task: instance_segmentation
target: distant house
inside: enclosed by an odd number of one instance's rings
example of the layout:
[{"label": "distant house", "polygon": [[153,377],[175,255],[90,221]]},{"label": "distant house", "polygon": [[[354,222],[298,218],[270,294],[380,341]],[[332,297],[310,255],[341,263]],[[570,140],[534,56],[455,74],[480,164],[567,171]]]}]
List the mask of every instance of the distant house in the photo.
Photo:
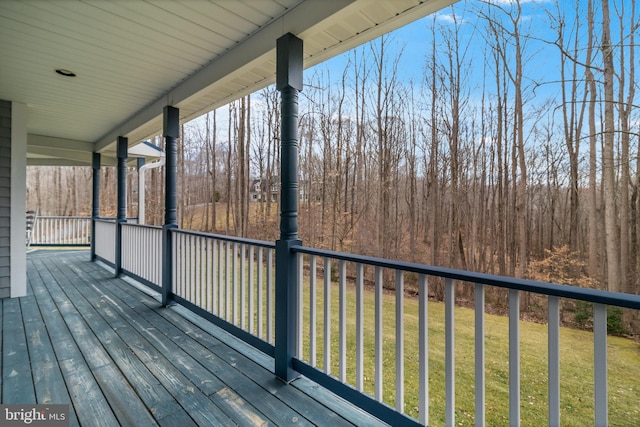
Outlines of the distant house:
[{"label": "distant house", "polygon": [[[267,201],[267,194],[269,194],[272,202],[278,202],[280,180],[278,176],[276,176],[271,178],[271,184],[269,189],[267,189],[267,182],[262,179],[252,179],[250,184],[249,195],[249,201],[254,202]],[[305,186],[299,183],[299,201],[307,201],[307,194],[305,190]]]},{"label": "distant house", "polygon": [[250,184],[249,197],[251,202],[267,201],[267,194],[270,194],[271,202],[275,202],[278,200],[279,184],[279,177],[272,177],[272,182],[269,190],[267,187],[267,182],[261,179],[253,179]]}]

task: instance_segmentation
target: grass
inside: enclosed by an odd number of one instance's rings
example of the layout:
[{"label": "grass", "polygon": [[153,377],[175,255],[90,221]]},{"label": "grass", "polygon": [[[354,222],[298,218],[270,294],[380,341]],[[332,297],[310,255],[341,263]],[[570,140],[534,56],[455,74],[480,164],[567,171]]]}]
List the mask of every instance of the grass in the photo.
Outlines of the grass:
[{"label": "grass", "polygon": [[[561,327],[561,423],[567,426],[592,425],[594,417],[593,368],[593,333]],[[521,426],[546,425],[548,421],[547,400],[547,326],[522,321],[520,325],[521,379]],[[640,408],[637,403],[637,397],[640,393],[640,345],[633,340],[616,337],[608,337],[609,393],[609,423],[616,426],[637,425],[640,421]],[[486,425],[507,425],[509,421],[508,367],[508,319],[503,316],[485,314],[485,329]],[[455,313],[455,367],[456,425],[474,425],[474,310],[456,306]],[[444,361],[444,304],[431,301],[429,307],[429,425],[444,425],[445,392]],[[418,418],[418,299],[404,297],[405,393],[405,412],[413,417]],[[383,299],[383,391],[385,403],[395,407],[395,294],[385,292]],[[369,289],[364,294],[364,389],[369,395],[374,395],[374,292]],[[347,298],[347,382],[355,386],[355,288],[348,285]],[[334,283],[331,287],[331,374],[338,376],[339,287]],[[323,369],[324,318],[323,283],[318,278],[317,293],[317,367]],[[309,286],[306,277],[304,293],[304,359],[309,361]]]}]

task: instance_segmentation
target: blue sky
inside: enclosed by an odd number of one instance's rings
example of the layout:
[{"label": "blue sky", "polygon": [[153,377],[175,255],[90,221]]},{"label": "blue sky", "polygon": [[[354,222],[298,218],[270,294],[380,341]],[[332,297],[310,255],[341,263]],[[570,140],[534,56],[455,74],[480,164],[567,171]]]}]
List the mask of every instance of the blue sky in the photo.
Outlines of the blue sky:
[{"label": "blue sky", "polygon": [[[544,107],[549,111],[543,118],[544,122],[560,121],[558,105],[560,100],[560,54],[558,49],[549,42],[555,40],[556,34],[551,25],[551,16],[557,15],[559,7],[566,16],[568,37],[574,37],[575,2],[564,0],[521,0],[522,10],[522,32],[525,45],[525,62],[524,67],[526,108],[544,106],[550,99],[555,98],[553,103]],[[443,51],[442,33],[455,29],[454,21],[458,22],[463,46],[469,46],[470,63],[465,70],[466,95],[471,105],[478,107],[481,98],[484,78],[488,82],[485,93],[495,93],[493,71],[484,69],[487,31],[485,20],[478,17],[478,7],[488,7],[479,0],[458,1],[453,7],[447,7],[435,15],[438,36],[437,45]],[[417,85],[423,84],[427,58],[430,54],[434,16],[429,16],[398,29],[389,35],[390,48],[403,51],[399,69],[399,80],[405,83],[412,81]],[[315,72],[330,73],[332,84],[337,85],[348,60],[348,52],[305,71],[305,83],[310,83]],[[631,0],[611,0],[612,35],[615,43],[619,35],[616,12],[623,4],[629,12]],[[492,0],[498,7],[508,10],[514,3],[510,0]],[[596,34],[601,21],[599,10],[601,3],[595,0],[596,14]],[[219,123],[226,123],[227,107],[220,109]],[[260,96],[253,96],[251,104],[260,109]],[[537,119],[530,115],[525,125],[530,129]],[[580,37],[584,46],[586,26],[583,21]],[[586,0],[580,0],[581,13],[586,15]],[[599,61],[600,54],[596,49],[594,53]],[[640,6],[635,18],[640,19]],[[310,92],[303,90],[302,99]],[[597,34],[595,44],[600,40]],[[365,45],[365,53],[370,49]],[[221,135],[221,141],[227,137]],[[638,89],[636,97],[640,97]]]},{"label": "blue sky", "polygon": [[[560,51],[553,43],[557,38],[556,24],[558,15],[565,15],[565,46],[572,46],[576,36],[582,49],[578,54],[580,60],[584,59],[587,36],[586,20],[587,0],[519,0],[522,7],[521,35],[524,46],[524,59],[525,137],[527,146],[534,147],[546,136],[534,133],[535,128],[546,133],[545,127],[550,127],[555,143],[561,144],[562,139],[561,96]],[[483,78],[487,81],[484,92],[489,97],[495,93],[494,72],[490,67],[485,71],[485,51],[488,51],[486,38],[488,33],[486,20],[478,17],[478,8],[488,6],[479,0],[466,0],[446,8],[435,15],[435,20],[438,30],[436,43],[442,53],[444,46],[442,34],[455,28],[454,21],[459,23],[461,44],[468,47],[470,63],[465,70],[465,91],[463,95],[470,108],[464,114],[477,114],[483,92]],[[399,80],[405,83],[424,84],[425,66],[431,51],[433,16],[429,16],[412,23],[391,33],[389,47],[403,51],[399,69]],[[614,60],[616,71],[620,71],[620,55],[621,51],[619,13],[625,8],[625,34],[629,34],[629,25],[632,0],[610,0],[611,34],[614,47]],[[348,61],[347,53],[320,64],[314,68],[330,72],[333,85],[338,85],[343,71]],[[594,66],[600,66],[602,54],[599,48],[602,20],[600,0],[594,0],[595,15]],[[507,11],[514,7],[514,0],[491,0],[497,7]],[[577,72],[579,92],[584,90],[584,70],[579,66]],[[415,92],[419,102],[424,100],[423,107],[429,110],[430,97],[422,100],[418,98],[428,92],[428,86],[426,92]],[[640,104],[640,87],[636,76],[636,105]],[[634,111],[631,123],[640,123],[639,111]],[[313,68],[305,71],[305,80],[309,79],[314,73]],[[636,52],[636,68],[640,70],[640,52]],[[635,21],[640,23],[640,5],[636,11]],[[513,67],[513,55],[508,55],[507,62]],[[576,22],[576,6],[579,10],[581,20]],[[640,37],[640,32],[636,31],[636,45]],[[601,79],[601,73],[596,71],[596,79]],[[571,78],[568,66],[566,79]],[[583,132],[587,131],[588,127],[585,122]],[[625,54],[628,68],[628,50]],[[589,151],[584,149],[580,152],[584,155]],[[508,18],[505,25],[510,27]],[[509,95],[514,94],[511,87]],[[569,90],[569,82],[565,87]]]},{"label": "blue sky", "polygon": [[[550,0],[521,0],[522,10],[522,35],[531,35],[532,38],[522,37],[525,44],[525,76],[531,87],[537,82],[552,82],[559,79],[559,50],[553,46],[540,40],[554,41],[557,33],[550,27],[549,13],[557,14],[557,4]],[[435,16],[436,25],[439,31],[452,31],[455,27],[454,21],[458,22],[463,46],[469,44],[471,67],[468,71],[467,85],[473,90],[480,90],[482,84],[484,60],[482,53],[486,45],[485,37],[487,33],[486,24],[477,14],[477,8],[482,7],[482,2],[469,0],[459,2],[438,12]],[[390,34],[391,46],[396,52],[402,49],[402,56],[399,69],[400,81],[419,83],[423,82],[426,60],[426,56],[430,54],[434,16],[428,16],[403,27]],[[348,60],[346,53],[315,67],[320,70],[329,70],[334,81],[338,80]],[[541,99],[556,95],[559,91],[558,84],[546,83],[536,87],[536,98]],[[566,11],[568,32],[574,24],[571,19],[575,5],[573,1],[559,0],[558,6]],[[492,3],[508,11],[514,4],[513,0],[493,0]],[[613,3],[628,3],[632,0],[617,0]],[[314,72],[313,68],[305,72],[306,77]],[[442,38],[438,36],[438,46],[442,47]],[[582,9],[586,11],[586,2],[582,1]],[[615,25],[615,17],[612,15],[612,24]],[[597,4],[596,12],[600,11]],[[596,20],[601,20],[597,15]]]}]

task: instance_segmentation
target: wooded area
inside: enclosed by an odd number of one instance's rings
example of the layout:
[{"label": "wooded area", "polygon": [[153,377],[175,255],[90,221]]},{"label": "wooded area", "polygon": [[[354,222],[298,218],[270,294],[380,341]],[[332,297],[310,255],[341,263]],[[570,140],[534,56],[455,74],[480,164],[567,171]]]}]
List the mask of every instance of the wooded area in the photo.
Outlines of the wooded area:
[{"label": "wooded area", "polygon": [[[422,79],[404,79],[403,58],[407,53],[392,33],[349,52],[341,71],[321,65],[306,71],[299,116],[300,146],[300,234],[305,245],[504,275],[534,278],[636,293],[640,285],[640,156],[635,41],[640,22],[636,1],[590,0],[535,4],[523,0],[510,2],[464,2],[436,16],[425,19],[420,53],[411,52]],[[264,196],[251,203],[252,180],[259,179],[266,195],[279,176],[279,93],[270,87],[183,125],[179,156],[179,214],[182,227],[271,240],[278,236],[277,203]],[[28,206],[44,214],[67,215],[90,214],[90,168],[30,167],[28,175]],[[147,223],[162,224],[163,170],[154,168],[146,182]],[[102,167],[101,215],[115,214],[115,168]],[[136,216],[137,177],[133,168],[129,175],[129,216]],[[565,261],[550,267],[545,261],[560,253]],[[151,142],[163,146],[159,136]]]}]

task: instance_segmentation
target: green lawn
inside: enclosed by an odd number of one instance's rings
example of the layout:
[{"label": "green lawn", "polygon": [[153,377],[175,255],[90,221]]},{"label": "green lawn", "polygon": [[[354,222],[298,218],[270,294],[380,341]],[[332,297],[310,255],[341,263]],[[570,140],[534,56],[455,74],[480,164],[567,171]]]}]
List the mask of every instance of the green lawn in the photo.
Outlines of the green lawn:
[{"label": "green lawn", "polygon": [[[561,328],[561,421],[564,426],[578,426],[593,425],[593,333],[583,331]],[[609,425],[624,426],[640,425],[640,406],[637,399],[640,394],[640,345],[632,340],[609,336]],[[521,414],[523,426],[547,425],[547,326],[535,323],[521,322]],[[506,317],[487,314],[485,320],[486,425],[499,426],[508,425],[508,321]],[[455,307],[456,425],[474,425],[474,313],[472,309]],[[444,425],[444,304],[430,301],[429,306],[429,425]],[[418,418],[418,299],[404,297],[405,351],[405,412],[414,417]],[[395,295],[386,292],[383,299],[384,323],[384,401],[391,406],[395,406]],[[374,392],[374,293],[369,288],[364,295],[365,375],[365,391],[372,396]],[[355,386],[355,291],[353,285],[349,283],[347,295],[347,331],[348,383]],[[334,282],[331,291],[331,316],[332,334],[331,374],[338,376],[339,288]],[[323,368],[324,319],[322,278],[318,276],[317,295],[317,362],[319,369]],[[309,278],[305,276],[304,351],[303,360],[309,360]]]}]

